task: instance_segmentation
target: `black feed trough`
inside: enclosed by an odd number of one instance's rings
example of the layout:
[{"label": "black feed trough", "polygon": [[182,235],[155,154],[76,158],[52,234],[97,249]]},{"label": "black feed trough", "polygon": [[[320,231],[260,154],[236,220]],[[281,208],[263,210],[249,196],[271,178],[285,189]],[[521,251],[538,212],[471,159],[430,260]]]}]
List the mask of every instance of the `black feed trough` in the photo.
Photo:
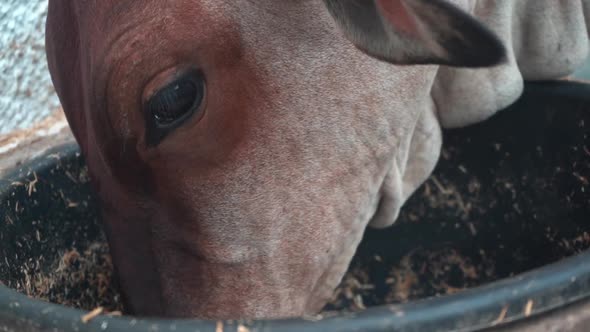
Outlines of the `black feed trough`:
[{"label": "black feed trough", "polygon": [[[55,259],[73,248],[83,253],[90,244],[103,241],[96,203],[89,185],[84,163],[75,145],[62,146],[12,171],[0,181],[0,331],[220,331],[366,331],[466,331],[519,328],[541,324],[567,310],[575,319],[590,309],[590,223],[590,85],[565,81],[527,84],[522,99],[483,124],[445,132],[445,147],[435,173],[415,194],[404,209],[398,223],[386,230],[368,230],[351,266],[351,273],[364,283],[372,284],[372,291],[358,291],[367,310],[330,313],[315,318],[243,322],[149,319],[127,316],[99,316],[85,323],[80,319],[87,311],[35,299],[25,294],[40,286],[39,275],[56,272]],[[104,280],[92,280],[84,274],[79,289],[60,289],[48,284],[44,296],[50,300],[75,298],[104,286]],[[341,299],[326,308],[334,311],[352,299],[341,295]],[[97,264],[105,263],[106,252],[98,253]],[[101,295],[114,296],[109,289],[103,289]],[[81,300],[77,304],[83,307],[92,305]]]}]

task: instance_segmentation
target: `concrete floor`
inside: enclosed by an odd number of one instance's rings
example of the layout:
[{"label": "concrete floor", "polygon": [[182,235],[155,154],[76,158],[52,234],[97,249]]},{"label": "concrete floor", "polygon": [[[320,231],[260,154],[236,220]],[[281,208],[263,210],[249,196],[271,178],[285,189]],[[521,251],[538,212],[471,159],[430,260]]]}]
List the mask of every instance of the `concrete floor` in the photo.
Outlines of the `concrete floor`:
[{"label": "concrete floor", "polygon": [[[47,11],[47,0],[0,0],[0,135],[17,128],[25,128],[44,118],[52,112],[59,108],[59,102],[55,94],[47,68],[44,47],[44,40],[45,18]],[[590,79],[590,61],[579,73],[578,76]]]}]

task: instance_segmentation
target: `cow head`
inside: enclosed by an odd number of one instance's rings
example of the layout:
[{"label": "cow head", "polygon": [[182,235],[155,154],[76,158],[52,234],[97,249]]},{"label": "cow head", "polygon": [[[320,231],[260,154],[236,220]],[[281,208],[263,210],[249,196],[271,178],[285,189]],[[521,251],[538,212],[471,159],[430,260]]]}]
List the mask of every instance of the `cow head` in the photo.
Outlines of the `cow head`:
[{"label": "cow head", "polygon": [[249,318],[293,316],[320,310],[343,275],[368,223],[383,227],[393,222],[403,201],[427,177],[438,157],[440,135],[429,92],[437,66],[400,66],[410,64],[445,64],[459,66],[490,66],[504,59],[503,47],[489,31],[448,2],[431,0],[227,0],[193,0],[159,1],[120,0],[54,1],[50,1],[47,25],[47,48],[50,71],[70,125],[85,157],[102,207],[102,214],[117,273],[130,310],[141,315],[188,316],[207,318]]}]

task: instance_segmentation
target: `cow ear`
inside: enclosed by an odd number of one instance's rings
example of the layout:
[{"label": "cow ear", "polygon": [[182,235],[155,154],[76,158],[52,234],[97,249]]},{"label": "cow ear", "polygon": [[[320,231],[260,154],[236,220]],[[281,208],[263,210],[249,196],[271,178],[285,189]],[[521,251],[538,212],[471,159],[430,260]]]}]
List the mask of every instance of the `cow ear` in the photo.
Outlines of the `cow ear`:
[{"label": "cow ear", "polygon": [[346,37],[360,49],[373,57],[395,64],[440,64],[465,67],[483,67],[496,65],[506,61],[506,49],[497,36],[468,14],[445,0],[324,0],[325,4]]},{"label": "cow ear", "polygon": [[46,23],[46,37],[45,41],[48,66],[52,81],[71,129],[82,151],[87,152],[86,123],[83,105],[83,95],[82,91],[79,52],[80,48],[76,17],[73,7],[74,2],[50,1],[48,7],[48,11]]}]

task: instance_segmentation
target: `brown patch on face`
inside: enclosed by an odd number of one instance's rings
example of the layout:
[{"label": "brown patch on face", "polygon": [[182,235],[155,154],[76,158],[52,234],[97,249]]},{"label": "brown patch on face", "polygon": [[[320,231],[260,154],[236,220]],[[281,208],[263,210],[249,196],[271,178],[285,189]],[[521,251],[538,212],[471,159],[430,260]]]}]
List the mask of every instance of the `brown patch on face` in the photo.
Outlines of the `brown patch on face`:
[{"label": "brown patch on face", "polygon": [[[223,162],[244,135],[247,113],[243,110],[253,103],[247,95],[256,81],[253,72],[244,66],[239,37],[234,24],[219,15],[211,15],[215,9],[204,9],[199,2],[180,1],[166,4],[154,1],[148,5],[138,5],[136,1],[126,1],[112,6],[98,3],[78,8],[78,14],[84,22],[81,35],[83,56],[82,63],[83,73],[87,94],[87,117],[91,118],[89,138],[96,151],[89,151],[89,155],[103,155],[97,162],[104,164],[100,168],[107,168],[126,188],[135,187],[140,192],[151,192],[155,191],[151,170],[160,163],[188,157],[195,168],[200,168],[199,164],[214,165]],[[150,149],[145,146],[145,124],[141,96],[149,82],[161,72],[183,66],[193,66],[203,71],[207,82],[207,90],[205,115],[198,121],[188,121],[158,146]],[[113,28],[104,31],[105,25]]]},{"label": "brown patch on face", "polygon": [[[172,210],[180,203],[186,203],[187,197],[182,192],[176,201],[169,199],[177,196],[177,189],[173,184],[187,177],[213,179],[228,161],[237,158],[233,153],[246,141],[251,112],[257,110],[253,96],[258,94],[256,74],[243,57],[240,38],[234,23],[215,8],[204,8],[197,1],[153,2],[147,4],[127,1],[114,7],[105,2],[86,3],[76,8],[80,23],[80,51],[81,87],[87,129],[74,126],[80,140],[88,142],[85,156],[103,205],[103,215],[115,264],[131,310],[143,314],[175,314],[168,310],[181,300],[172,300],[162,276],[174,271],[162,271],[162,260],[167,261],[168,250],[158,245],[165,236],[157,233],[159,229],[170,228],[172,232],[182,232],[177,222],[158,215],[158,211]],[[183,67],[192,67],[204,72],[207,93],[204,101],[202,117],[189,119],[154,147],[147,147],[145,140],[145,121],[142,103],[146,88],[157,89],[149,84],[161,73]],[[172,281],[189,285],[207,276],[215,275],[215,270],[203,271],[203,277],[196,279],[197,263],[186,266],[188,278],[174,277]],[[182,256],[177,247],[169,255]],[[199,220],[189,218],[196,228]],[[174,291],[187,288],[179,285]],[[192,313],[199,308],[187,309]],[[70,114],[78,110],[67,109]],[[190,202],[188,208],[195,209]]]}]

